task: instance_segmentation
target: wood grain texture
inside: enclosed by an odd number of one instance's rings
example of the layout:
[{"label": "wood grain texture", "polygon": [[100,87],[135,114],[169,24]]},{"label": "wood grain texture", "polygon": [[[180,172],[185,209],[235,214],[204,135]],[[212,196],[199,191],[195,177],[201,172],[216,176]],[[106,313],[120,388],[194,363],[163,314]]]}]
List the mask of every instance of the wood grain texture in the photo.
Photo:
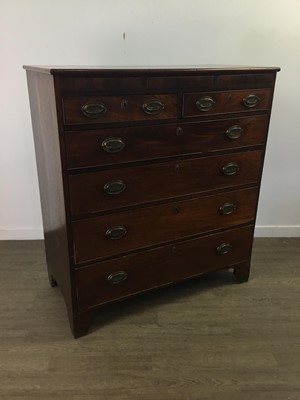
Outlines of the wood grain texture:
[{"label": "wood grain texture", "polygon": [[[196,238],[211,234],[226,233],[227,229],[254,225],[266,138],[276,73],[278,68],[209,67],[150,68],[76,68],[27,66],[27,71],[39,173],[50,284],[54,287],[58,283],[66,300],[71,327],[76,338],[85,334],[93,315],[89,309],[79,313],[78,292],[74,273],[77,268],[88,268],[93,263],[130,255]],[[248,281],[250,264],[248,255],[245,260],[238,257],[238,264],[232,265],[238,282]],[[198,96],[214,97],[196,105],[201,109],[214,102],[213,108],[204,114],[195,107],[195,101]],[[118,197],[106,198],[108,186],[110,193],[126,186],[126,190]],[[158,278],[159,260],[153,269],[150,260],[147,267]],[[113,139],[99,142],[101,135],[121,134]],[[253,240],[249,238],[240,247],[246,253]],[[119,157],[104,157],[104,151],[112,153],[121,152]],[[154,289],[158,285],[152,275],[149,279]],[[73,145],[75,160],[69,160]],[[249,104],[243,104],[250,93]],[[93,147],[102,155],[97,156]],[[82,301],[84,306],[93,304]],[[191,277],[190,270],[185,277]]]},{"label": "wood grain texture", "polygon": [[[184,94],[183,117],[198,117],[210,115],[250,112],[255,112],[261,110],[267,110],[271,107],[272,95],[272,89],[257,89],[253,90],[242,90],[218,92],[207,92],[191,93]],[[196,103],[199,99],[209,96],[216,103],[207,111],[202,111],[197,108]],[[243,102],[244,97],[245,98],[252,93],[260,98],[260,103],[256,106],[252,108],[246,107]]]},{"label": "wood grain texture", "polygon": [[[123,207],[150,203],[154,201],[167,200],[187,195],[192,196],[217,189],[234,188],[243,185],[257,184],[260,180],[262,167],[263,151],[257,150],[223,155],[214,157],[207,157],[153,164],[144,166],[121,168],[92,173],[80,174],[69,176],[70,200],[71,212],[73,216],[117,209]],[[120,180],[126,188],[119,194],[107,194],[104,189],[106,185]],[[236,163],[240,169],[236,174],[228,176],[223,173],[222,168],[230,163]]]},{"label": "wood grain texture", "polygon": [[[102,304],[153,288],[174,283],[202,274],[211,270],[225,268],[235,264],[241,264],[236,268],[237,272],[241,269],[243,260],[249,264],[251,256],[252,242],[254,226],[249,226],[199,238],[180,242],[173,245],[165,246],[131,255],[109,260],[104,262],[81,268],[76,271],[76,285],[78,289],[78,297],[79,311]],[[117,284],[111,284],[107,278],[117,271],[121,271],[128,275],[125,280]],[[221,255],[217,252],[218,246],[228,242],[232,248],[229,252]]]},{"label": "wood grain texture", "polygon": [[[168,204],[153,206],[105,215],[98,217],[84,219],[73,222],[74,258],[76,264],[119,254],[164,243],[170,242],[220,229],[224,229],[253,222],[254,220],[258,194],[258,188],[244,189],[216,195],[196,198],[189,200],[178,201]],[[123,238],[111,240],[106,235],[107,230],[118,226],[123,226],[127,232]],[[236,207],[234,212],[228,215],[222,215],[219,211],[220,206],[227,203],[231,203]]]},{"label": "wood grain texture", "polygon": [[[253,117],[237,118],[214,121],[157,125],[153,126],[147,126],[129,127],[65,132],[66,152],[68,169],[121,164],[124,163],[178,156],[215,152],[219,150],[230,150],[265,144],[268,126],[268,116],[255,116]],[[125,145],[122,151],[115,153],[106,153],[101,146],[104,141],[111,137],[116,137],[121,139]],[[245,131],[238,139],[229,139],[226,134],[227,129],[238,124]]]},{"label": "wood grain texture", "polygon": [[100,400],[149,400],[156,398],[167,400],[299,400],[300,386],[299,378],[300,370],[300,315],[296,305],[300,303],[300,272],[299,268],[300,250],[300,239],[255,239],[252,260],[251,279],[247,284],[237,285],[231,272],[217,272],[172,288],[167,288],[112,306],[95,319],[89,335],[74,341],[68,326],[63,301],[58,288],[50,288],[47,281],[46,264],[43,242],[0,242],[0,397],[6,400]]},{"label": "wood grain texture", "polygon": [[68,76],[64,76],[61,80],[61,87],[63,95],[99,95],[99,93],[105,93],[111,90],[122,91],[131,90],[133,86],[136,91],[150,92],[164,89],[171,92],[178,87],[184,90],[192,91],[209,90],[245,89],[264,88],[272,87],[275,75],[275,72],[261,73],[244,73],[236,74],[229,72],[227,74],[225,69],[222,75],[201,75],[198,71],[198,74],[193,76],[194,72],[187,76],[180,76],[180,73],[176,76],[169,76],[166,71],[159,74],[163,76],[155,76],[152,69],[152,73],[144,74],[140,72],[142,76],[130,77],[126,76],[126,71],[122,72],[123,78],[117,77],[108,77]]},{"label": "wood grain texture", "polygon": [[74,295],[71,284],[72,278],[69,266],[69,261],[65,198],[62,173],[62,162],[60,153],[59,134],[58,130],[57,113],[53,77],[45,74],[36,74],[27,70],[27,77],[31,111],[37,165],[39,182],[41,203],[47,262],[49,280],[51,285],[58,283],[64,297],[67,306],[70,323],[72,323],[73,313],[75,307],[72,299]]},{"label": "wood grain texture", "polygon": [[[66,97],[63,99],[64,111],[64,121],[66,125],[104,123],[134,121],[160,120],[177,118],[178,114],[177,105],[177,95],[159,94],[153,95],[138,95],[110,96],[102,96],[70,97]],[[102,102],[106,106],[107,112],[102,116],[95,118],[89,118],[84,115],[81,110],[84,105],[91,102],[92,103]],[[157,114],[153,115],[146,114],[143,109],[143,105],[154,99],[161,102],[164,106],[163,110]],[[122,102],[126,101],[126,108],[122,110]]]}]

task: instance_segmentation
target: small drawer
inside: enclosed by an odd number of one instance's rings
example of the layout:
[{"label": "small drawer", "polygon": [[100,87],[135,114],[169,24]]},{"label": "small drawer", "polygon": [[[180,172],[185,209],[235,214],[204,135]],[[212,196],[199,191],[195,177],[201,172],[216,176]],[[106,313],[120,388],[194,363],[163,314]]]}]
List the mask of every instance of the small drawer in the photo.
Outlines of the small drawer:
[{"label": "small drawer", "polygon": [[225,268],[241,262],[248,261],[251,255],[252,240],[254,226],[249,226],[199,238],[180,242],[173,245],[169,245],[92,265],[84,268],[77,269],[75,274],[78,298],[78,306],[80,310],[86,309],[164,285],[166,285],[213,270]]},{"label": "small drawer", "polygon": [[234,113],[247,112],[252,112],[264,110],[269,110],[271,106],[272,94],[271,89],[255,89],[253,90],[239,90],[216,92],[201,92],[184,94],[183,115],[185,117],[196,117],[210,115]]},{"label": "small drawer", "polygon": [[214,84],[215,76],[211,75],[206,75],[198,76],[200,75],[197,75],[193,76],[189,76],[181,77],[180,80],[181,89],[185,91],[193,91],[206,90],[210,90],[214,88]]},{"label": "small drawer", "polygon": [[[73,175],[69,176],[70,200],[72,215],[77,215],[91,213],[156,201],[164,199],[169,199],[180,196],[199,193],[220,188],[229,188],[259,182],[261,174],[263,155],[263,150],[258,150],[240,153],[236,153],[210,157],[154,164],[136,167],[114,169],[91,173]],[[232,166],[228,174],[225,166]],[[236,170],[232,170],[233,166],[236,166]]]},{"label": "small drawer", "polygon": [[63,96],[97,96],[101,93],[113,90],[122,92],[126,91],[135,90],[143,91],[146,87],[145,82],[145,78],[141,77],[91,77],[83,76],[85,77],[77,76],[64,76],[60,78],[60,88]]},{"label": "small drawer", "polygon": [[158,95],[135,95],[111,96],[67,97],[63,98],[64,122],[67,125],[90,124],[135,121],[172,119],[177,118],[177,94],[160,94]]},{"label": "small drawer", "polygon": [[240,90],[245,89],[249,89],[272,88],[274,84],[276,73],[270,73],[260,74],[257,73],[253,74],[233,74],[235,75],[227,74],[215,75],[214,86],[214,90],[231,90],[238,89]]},{"label": "small drawer", "polygon": [[215,121],[192,122],[179,124],[167,124],[152,126],[144,126],[78,131],[65,131],[65,138],[68,169],[120,164],[124,163],[190,154],[204,153],[221,150],[239,148],[256,145],[261,145],[265,143],[268,126],[268,116],[252,116],[250,117],[223,119]]},{"label": "small drawer", "polygon": [[73,227],[74,255],[76,264],[119,254],[195,235],[219,229],[228,228],[236,225],[248,223],[254,220],[256,208],[258,192],[257,188],[236,191],[187,200],[127,211],[86,219],[79,220],[72,223]]},{"label": "small drawer", "polygon": [[199,76],[199,75],[184,77],[180,78],[181,87],[184,91],[195,92],[203,91],[208,90],[239,90],[249,89],[272,88],[274,84],[275,77],[275,73],[269,74],[271,73],[256,73],[232,74],[228,74],[205,75]]}]

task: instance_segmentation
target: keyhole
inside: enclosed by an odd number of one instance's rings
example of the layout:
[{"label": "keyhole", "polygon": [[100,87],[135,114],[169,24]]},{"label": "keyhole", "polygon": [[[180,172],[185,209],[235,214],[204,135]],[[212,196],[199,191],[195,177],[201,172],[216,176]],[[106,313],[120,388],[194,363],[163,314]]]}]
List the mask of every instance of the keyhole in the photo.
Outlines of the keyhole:
[{"label": "keyhole", "polygon": [[175,215],[179,213],[180,211],[180,209],[178,205],[175,205],[173,208],[173,212]]},{"label": "keyhole", "polygon": [[230,102],[232,101],[232,94],[230,94],[232,93],[228,94],[227,98],[229,103]]},{"label": "keyhole", "polygon": [[175,164],[175,167],[174,168],[176,173],[180,173],[178,172],[182,171],[182,166],[179,164]]},{"label": "keyhole", "polygon": [[121,108],[122,110],[126,110],[128,106],[128,100],[124,99],[121,101]]},{"label": "keyhole", "polygon": [[177,127],[176,131],[176,135],[179,136],[183,135],[182,134],[182,127]]}]

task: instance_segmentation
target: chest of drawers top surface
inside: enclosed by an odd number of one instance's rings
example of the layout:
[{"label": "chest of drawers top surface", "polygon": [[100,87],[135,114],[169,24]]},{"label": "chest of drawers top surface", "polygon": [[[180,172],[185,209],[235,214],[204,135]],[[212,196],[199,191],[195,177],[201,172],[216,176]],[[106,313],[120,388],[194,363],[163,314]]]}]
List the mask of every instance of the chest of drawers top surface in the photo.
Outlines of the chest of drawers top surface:
[{"label": "chest of drawers top surface", "polygon": [[37,160],[45,236],[46,253],[50,282],[58,284],[66,301],[71,327],[76,338],[86,332],[93,313],[105,304],[214,270],[233,267],[238,281],[246,281],[249,275],[251,251],[262,170],[277,68],[204,65],[173,67],[88,67],[26,66]]},{"label": "chest of drawers top surface", "polygon": [[175,73],[186,73],[190,74],[199,73],[218,73],[222,74],[228,71],[240,73],[242,71],[248,72],[257,71],[271,71],[280,72],[280,67],[257,66],[216,64],[195,64],[193,65],[24,65],[24,69],[44,73],[61,75],[74,73],[77,74],[93,75],[96,73],[106,73],[110,74],[117,73],[131,73],[135,74],[139,73],[146,74]]}]

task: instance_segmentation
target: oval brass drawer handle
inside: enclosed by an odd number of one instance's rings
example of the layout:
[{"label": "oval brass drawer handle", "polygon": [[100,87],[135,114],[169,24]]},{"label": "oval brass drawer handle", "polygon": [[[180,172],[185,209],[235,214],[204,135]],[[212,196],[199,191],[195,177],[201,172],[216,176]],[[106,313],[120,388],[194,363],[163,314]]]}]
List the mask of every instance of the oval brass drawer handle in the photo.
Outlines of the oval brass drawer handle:
[{"label": "oval brass drawer handle", "polygon": [[107,108],[105,104],[101,102],[88,102],[82,106],[81,110],[84,115],[89,118],[97,118],[102,116],[106,114],[107,110]]},{"label": "oval brass drawer handle", "polygon": [[116,271],[108,276],[107,279],[108,283],[112,284],[112,285],[121,283],[122,282],[127,279],[128,275],[128,273],[124,271]]},{"label": "oval brass drawer handle", "polygon": [[206,97],[199,98],[196,102],[196,107],[201,111],[208,111],[215,105],[215,101],[209,96],[204,96]]},{"label": "oval brass drawer handle", "polygon": [[236,211],[236,206],[232,203],[228,203],[230,202],[226,203],[225,203],[219,207],[219,210],[220,214],[225,215],[229,215]]},{"label": "oval brass drawer handle", "polygon": [[244,98],[243,97],[243,102],[246,107],[251,108],[255,107],[259,104],[261,100],[257,95],[253,94],[249,94],[249,95]]},{"label": "oval brass drawer handle", "polygon": [[223,243],[218,246],[217,246],[216,250],[217,254],[222,255],[224,255],[228,253],[233,250],[233,245],[227,242],[225,242]]},{"label": "oval brass drawer handle", "polygon": [[121,180],[117,180],[115,181],[107,182],[104,186],[103,188],[106,194],[111,195],[117,195],[123,192],[126,188],[126,184]]},{"label": "oval brass drawer handle", "polygon": [[149,115],[156,115],[160,113],[160,112],[164,110],[164,103],[157,99],[151,99],[143,104],[142,107],[145,113]]},{"label": "oval brass drawer handle", "polygon": [[105,234],[107,238],[111,240],[115,240],[123,238],[127,233],[127,229],[123,226],[118,226],[112,227],[108,229],[107,230]]},{"label": "oval brass drawer handle", "polygon": [[240,168],[238,164],[233,162],[231,162],[222,167],[222,171],[224,175],[230,176],[236,174],[239,170]]},{"label": "oval brass drawer handle", "polygon": [[125,145],[125,144],[121,138],[115,137],[105,139],[102,143],[101,146],[104,151],[108,153],[115,153],[119,152],[124,149]]},{"label": "oval brass drawer handle", "polygon": [[226,134],[227,138],[234,140],[240,138],[244,132],[244,130],[241,126],[237,125],[233,125],[226,130]]}]

